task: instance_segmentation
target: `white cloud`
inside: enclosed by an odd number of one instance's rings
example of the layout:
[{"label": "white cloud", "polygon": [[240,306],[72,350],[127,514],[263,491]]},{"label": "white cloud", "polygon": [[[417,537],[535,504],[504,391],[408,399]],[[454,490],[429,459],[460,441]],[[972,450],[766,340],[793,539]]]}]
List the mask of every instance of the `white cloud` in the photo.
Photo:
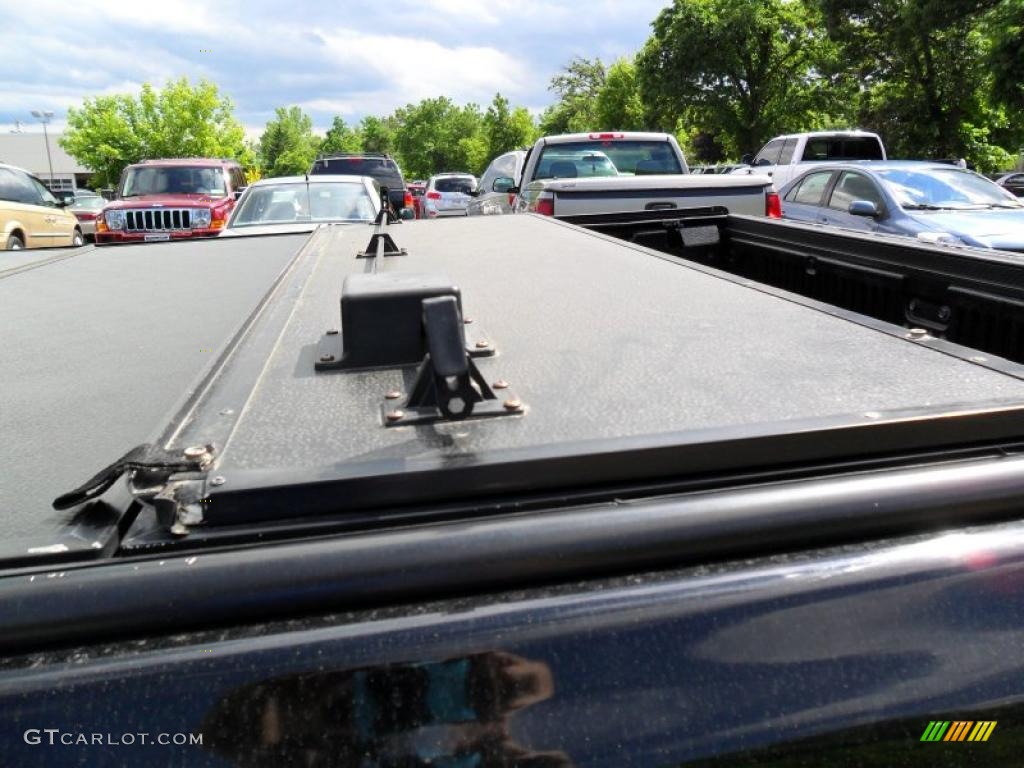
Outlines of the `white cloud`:
[{"label": "white cloud", "polygon": [[325,115],[340,114],[351,122],[367,114],[383,114],[423,98],[446,95],[458,103],[475,102],[485,107],[497,90],[537,114],[550,99],[548,80],[575,55],[609,59],[636,50],[649,33],[649,23],[668,0],[593,0],[585,6],[569,0],[353,0],[328,8],[312,0],[218,0],[166,0],[157,5],[136,0],[0,0],[5,18],[1,29],[19,28],[17,46],[0,30],[0,120],[14,121],[28,108],[62,110],[101,93],[137,92],[140,82],[162,84],[173,77],[210,78],[234,101],[241,121],[254,125],[272,115],[274,107],[296,103],[314,114],[319,128]]},{"label": "white cloud", "polygon": [[[488,103],[496,90],[513,95],[521,93],[530,73],[521,60],[494,48],[475,46],[447,47],[431,40],[386,35],[366,34],[349,29],[334,29],[317,31],[323,41],[328,57],[343,70],[354,71],[362,70],[389,85],[386,93],[380,92],[375,98],[345,99],[348,104],[372,101],[389,109],[422,99],[446,94],[458,102],[474,101]],[[381,55],[381,51],[402,51],[402,56]]]}]

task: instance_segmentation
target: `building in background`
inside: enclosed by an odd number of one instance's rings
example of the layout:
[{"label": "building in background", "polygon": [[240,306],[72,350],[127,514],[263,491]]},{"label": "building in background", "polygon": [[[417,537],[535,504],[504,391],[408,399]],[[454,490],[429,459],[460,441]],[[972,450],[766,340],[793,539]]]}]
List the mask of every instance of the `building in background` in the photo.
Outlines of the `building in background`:
[{"label": "building in background", "polygon": [[82,166],[62,149],[58,142],[59,134],[51,135],[49,140],[53,171],[53,177],[51,181],[46,145],[43,132],[0,133],[0,163],[5,163],[22,168],[34,175],[42,181],[54,192],[70,192],[83,187],[87,188],[92,172]]}]

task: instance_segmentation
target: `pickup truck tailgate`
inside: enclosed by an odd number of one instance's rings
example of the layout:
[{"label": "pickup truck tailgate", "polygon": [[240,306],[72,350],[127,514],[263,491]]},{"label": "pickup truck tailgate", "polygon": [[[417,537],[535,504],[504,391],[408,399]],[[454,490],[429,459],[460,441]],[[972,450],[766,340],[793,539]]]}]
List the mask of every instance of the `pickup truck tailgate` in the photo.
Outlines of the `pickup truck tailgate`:
[{"label": "pickup truck tailgate", "polygon": [[630,176],[581,179],[548,180],[538,183],[554,195],[554,213],[556,217],[584,214],[615,213],[655,210],[714,207],[725,207],[730,213],[763,216],[766,211],[766,193],[772,182],[769,178],[756,175],[738,176],[689,175],[654,175],[642,177]]}]

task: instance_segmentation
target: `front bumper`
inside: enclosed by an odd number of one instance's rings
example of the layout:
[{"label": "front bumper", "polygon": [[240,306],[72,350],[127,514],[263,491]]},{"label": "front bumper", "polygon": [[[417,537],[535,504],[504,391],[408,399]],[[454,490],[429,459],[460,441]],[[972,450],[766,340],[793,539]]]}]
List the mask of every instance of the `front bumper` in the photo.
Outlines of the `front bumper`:
[{"label": "front bumper", "polygon": [[95,232],[96,244],[119,243],[157,242],[205,237],[215,237],[223,231],[223,227],[219,228],[211,228],[187,230],[178,230],[166,232],[135,232],[113,231]]}]

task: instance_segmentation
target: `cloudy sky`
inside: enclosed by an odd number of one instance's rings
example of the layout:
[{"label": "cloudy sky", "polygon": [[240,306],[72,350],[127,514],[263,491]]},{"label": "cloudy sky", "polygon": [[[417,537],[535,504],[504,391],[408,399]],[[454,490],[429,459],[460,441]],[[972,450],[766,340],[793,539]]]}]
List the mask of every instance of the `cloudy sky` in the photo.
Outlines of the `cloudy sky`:
[{"label": "cloudy sky", "polygon": [[352,123],[367,114],[385,114],[408,103],[439,95],[486,105],[496,90],[537,113],[552,100],[547,88],[550,78],[575,55],[613,60],[634,53],[649,35],[651,22],[668,0],[593,0],[581,3],[558,0],[392,0],[325,3],[308,0],[161,0],[155,3],[144,0],[0,0],[0,131],[7,132],[21,119],[25,130],[38,130],[30,113],[34,108],[54,111],[54,128],[60,130],[66,110],[91,95],[136,92],[142,82],[158,83],[180,76],[210,79],[234,100],[237,118],[256,136],[276,106],[298,104],[312,116],[317,129],[323,131],[336,113]]}]

